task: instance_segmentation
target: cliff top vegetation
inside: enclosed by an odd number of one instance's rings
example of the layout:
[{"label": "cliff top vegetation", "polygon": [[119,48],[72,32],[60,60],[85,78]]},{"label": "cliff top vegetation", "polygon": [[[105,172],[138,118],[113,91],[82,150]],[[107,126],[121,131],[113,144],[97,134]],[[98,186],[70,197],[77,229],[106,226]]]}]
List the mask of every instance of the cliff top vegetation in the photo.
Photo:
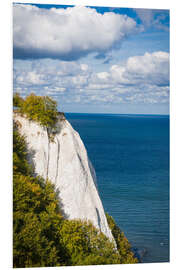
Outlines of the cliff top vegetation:
[{"label": "cliff top vegetation", "polygon": [[[18,126],[14,122],[13,137],[13,266],[16,268],[32,267],[89,265],[114,264],[119,264],[136,263],[137,261],[133,254],[129,243],[123,233],[115,223],[112,217],[107,215],[108,223],[116,242],[117,249],[115,249],[114,244],[101,232],[94,227],[90,222],[86,222],[82,220],[66,220],[63,214],[63,208],[59,194],[52,183],[47,179],[43,179],[42,177],[34,176],[33,168],[28,164],[28,155],[26,142],[26,138],[19,133]],[[30,110],[32,104],[36,104],[35,100],[42,100],[31,95],[24,100],[18,94],[14,98],[14,104],[19,108],[25,108],[29,100],[33,100],[30,107],[25,111]],[[36,107],[34,114],[41,115],[41,113],[36,113]]]},{"label": "cliff top vegetation", "polygon": [[47,128],[51,128],[55,127],[58,117],[59,114],[57,108],[57,102],[52,99],[51,97],[47,96],[37,96],[33,93],[29,95],[24,99],[17,93],[15,93],[13,97],[13,104],[15,108],[16,106],[16,112],[18,112],[26,116],[29,120],[33,120],[38,122],[43,126]]}]

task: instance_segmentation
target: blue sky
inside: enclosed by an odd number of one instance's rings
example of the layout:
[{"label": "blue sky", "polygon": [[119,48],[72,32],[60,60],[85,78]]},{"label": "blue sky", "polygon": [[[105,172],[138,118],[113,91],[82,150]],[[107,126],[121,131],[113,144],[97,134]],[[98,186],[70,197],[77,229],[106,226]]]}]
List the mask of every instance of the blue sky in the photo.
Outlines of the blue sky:
[{"label": "blue sky", "polygon": [[169,10],[161,10],[120,8],[86,7],[62,6],[58,5],[14,4],[13,11],[13,50],[14,60],[13,64],[14,90],[24,96],[32,92],[41,95],[49,95],[58,101],[59,109],[68,112],[109,113],[169,114]]}]

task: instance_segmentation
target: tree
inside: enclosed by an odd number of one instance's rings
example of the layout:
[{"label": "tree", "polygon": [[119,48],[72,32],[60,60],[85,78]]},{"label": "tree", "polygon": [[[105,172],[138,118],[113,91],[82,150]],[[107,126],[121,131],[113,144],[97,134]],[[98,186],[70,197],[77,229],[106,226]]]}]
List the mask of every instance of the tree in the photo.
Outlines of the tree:
[{"label": "tree", "polygon": [[21,108],[24,102],[24,99],[21,97],[20,96],[18,93],[15,93],[13,96],[13,106],[19,108]]},{"label": "tree", "polygon": [[46,181],[40,177],[33,177],[33,171],[27,161],[27,156],[25,138],[19,134],[16,125],[14,125],[13,136],[13,267],[29,267],[52,266],[66,265],[67,258],[66,255],[65,248],[61,246],[59,239],[59,230],[63,217],[60,210],[60,203],[58,198],[58,194],[55,190],[54,186],[47,180]]},{"label": "tree", "polygon": [[106,217],[107,217],[108,224],[111,230],[117,245],[117,247],[120,257],[120,263],[124,264],[137,263],[138,261],[138,259],[134,257],[134,253],[131,250],[131,246],[124,234],[116,224],[114,220],[110,215],[106,213]]},{"label": "tree", "polygon": [[25,99],[20,109],[20,112],[26,115],[28,119],[33,120],[38,122],[43,126],[47,128],[51,128],[55,127],[58,117],[57,103],[51,98],[47,96],[37,96],[33,93],[28,96]]},{"label": "tree", "polygon": [[[17,123],[14,123],[13,138],[13,267],[37,267],[75,265],[85,265],[131,263],[137,262],[130,249],[130,245],[128,241],[115,223],[112,217],[107,214],[107,219],[117,245],[117,250],[113,244],[105,235],[94,227],[91,222],[79,220],[66,220],[63,215],[62,207],[58,192],[48,179],[44,179],[40,177],[35,177],[33,170],[28,163],[26,142],[24,137],[19,134]],[[44,119],[42,113],[44,107],[44,112],[51,111],[55,120],[56,112],[56,104],[49,98],[37,97],[31,94],[24,102],[22,107],[26,113],[30,115],[31,119],[40,121],[48,127],[52,125],[52,117],[48,118],[48,114]],[[30,108],[34,110],[31,115]]]},{"label": "tree", "polygon": [[106,236],[93,226],[91,222],[87,222],[80,220],[66,220],[61,224],[60,233],[60,238],[62,243],[65,247],[71,259],[71,265],[86,265],[109,264],[114,264],[120,262],[120,258],[119,254],[115,249],[114,245]]},{"label": "tree", "polygon": [[25,137],[20,135],[18,131],[16,122],[14,122],[13,127],[13,174],[19,174],[29,175],[32,171],[31,167],[28,163],[27,158],[27,152],[25,140]]},{"label": "tree", "polygon": [[14,267],[29,267],[52,266],[66,265],[66,253],[59,240],[59,228],[63,218],[59,210],[59,203],[53,187],[49,182],[45,183],[42,178],[20,175],[15,175],[13,182],[13,263]]}]

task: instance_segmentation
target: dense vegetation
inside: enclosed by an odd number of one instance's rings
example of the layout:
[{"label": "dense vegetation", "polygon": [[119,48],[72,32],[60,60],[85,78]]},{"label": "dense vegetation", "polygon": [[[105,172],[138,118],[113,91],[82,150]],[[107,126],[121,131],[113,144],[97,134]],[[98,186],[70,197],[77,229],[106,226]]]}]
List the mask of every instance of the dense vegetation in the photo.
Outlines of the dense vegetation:
[{"label": "dense vegetation", "polygon": [[58,116],[57,103],[51,98],[47,96],[37,96],[33,93],[28,96],[24,99],[17,93],[15,93],[13,97],[13,104],[16,108],[17,106],[17,111],[26,116],[28,119],[33,120],[38,122],[43,126],[47,128],[53,128],[55,125],[57,121]]},{"label": "dense vegetation", "polygon": [[130,244],[124,234],[116,224],[113,218],[107,213],[106,214],[107,219],[108,223],[108,224],[111,230],[113,235],[116,242],[117,247],[120,257],[120,263],[125,264],[129,263],[133,263],[137,262],[137,259],[134,258],[134,255],[132,251],[131,252],[131,248]]},{"label": "dense vegetation", "polygon": [[27,160],[27,154],[25,138],[19,134],[17,125],[14,123],[13,140],[13,267],[20,267],[60,266],[73,265],[113,264],[126,263],[133,263],[137,262],[130,249],[129,243],[111,217],[107,215],[108,222],[117,244],[117,251],[114,247],[113,243],[109,241],[105,235],[97,230],[90,222],[86,222],[79,220],[66,220],[63,216],[61,207],[61,203],[58,198],[58,193],[54,186],[48,180],[33,176],[33,171]]}]

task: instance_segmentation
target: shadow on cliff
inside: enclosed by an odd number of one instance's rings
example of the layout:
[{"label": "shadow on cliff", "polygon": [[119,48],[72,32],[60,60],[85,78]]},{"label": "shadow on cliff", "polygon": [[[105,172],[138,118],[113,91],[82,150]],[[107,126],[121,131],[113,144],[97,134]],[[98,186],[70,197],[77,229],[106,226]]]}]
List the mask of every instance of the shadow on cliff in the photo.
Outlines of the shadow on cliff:
[{"label": "shadow on cliff", "polygon": [[[34,159],[36,151],[34,149],[30,148],[28,151],[28,163],[29,163],[31,167],[33,172],[33,176],[38,178],[39,174],[35,173],[35,164]],[[69,217],[69,215],[65,213],[64,208],[64,204],[62,202],[60,194],[60,190],[58,188],[57,189],[53,183],[52,183],[54,187],[54,192],[56,193],[56,197],[59,202],[60,211],[62,215],[65,219],[68,219]],[[51,182],[50,178],[49,181]]]},{"label": "shadow on cliff", "polygon": [[92,178],[93,178],[93,181],[96,187],[98,193],[98,189],[97,182],[96,173],[94,168],[90,160],[89,159],[88,157],[88,164]]},{"label": "shadow on cliff", "polygon": [[58,198],[59,203],[60,211],[62,215],[65,219],[68,219],[69,217],[69,215],[65,213],[64,208],[64,204],[63,204],[61,199],[60,192],[59,188],[56,188],[54,184],[54,188],[56,195],[57,200]]},{"label": "shadow on cliff", "polygon": [[98,225],[100,229],[101,232],[101,220],[99,212],[100,211],[96,208],[95,208],[97,216],[98,221]]},{"label": "shadow on cliff", "polygon": [[29,164],[30,164],[31,168],[33,172],[33,176],[35,177],[39,175],[36,173],[35,172],[35,165],[34,161],[35,153],[36,153],[34,149],[30,148],[31,149],[28,149],[27,159]]},{"label": "shadow on cliff", "polygon": [[[60,192],[59,188],[55,188],[57,187],[52,183],[53,187],[54,187],[54,191],[56,195],[57,200],[59,201],[59,205],[60,211],[62,215],[65,219],[68,219],[69,217],[69,215],[65,213],[64,208],[64,204],[63,204],[61,199]],[[33,176],[36,177],[40,176],[36,173],[35,172],[35,166],[34,159],[36,151],[31,148],[28,151],[28,161],[31,166],[33,172]],[[51,182],[50,178],[49,181]]]}]

